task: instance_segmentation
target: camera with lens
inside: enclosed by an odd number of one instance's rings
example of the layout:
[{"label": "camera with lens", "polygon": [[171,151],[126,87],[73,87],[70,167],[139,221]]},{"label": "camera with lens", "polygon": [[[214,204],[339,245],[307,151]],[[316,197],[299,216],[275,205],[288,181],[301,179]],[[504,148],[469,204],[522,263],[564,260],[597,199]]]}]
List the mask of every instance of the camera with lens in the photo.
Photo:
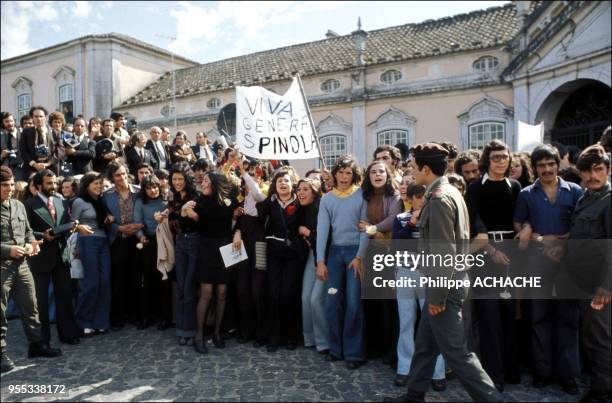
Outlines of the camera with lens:
[{"label": "camera with lens", "polygon": [[73,133],[65,131],[63,131],[62,134],[62,140],[65,146],[72,148],[76,148],[80,145],[80,141],[78,139]]},{"label": "camera with lens", "polygon": [[22,160],[17,154],[16,150],[11,149],[7,151],[9,152],[7,159],[8,161],[8,165],[11,167],[18,167],[22,165]]},{"label": "camera with lens", "polygon": [[48,160],[50,157],[50,150],[48,146],[44,144],[40,144],[35,147],[35,157],[39,162]]}]

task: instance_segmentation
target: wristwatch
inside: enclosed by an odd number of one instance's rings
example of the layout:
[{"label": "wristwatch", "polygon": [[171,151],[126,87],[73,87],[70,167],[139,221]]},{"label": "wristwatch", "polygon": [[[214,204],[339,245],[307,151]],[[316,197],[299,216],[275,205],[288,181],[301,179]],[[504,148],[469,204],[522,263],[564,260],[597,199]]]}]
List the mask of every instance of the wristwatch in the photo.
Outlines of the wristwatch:
[{"label": "wristwatch", "polygon": [[536,237],[536,241],[542,243],[544,239],[542,235],[538,235],[540,236]]}]

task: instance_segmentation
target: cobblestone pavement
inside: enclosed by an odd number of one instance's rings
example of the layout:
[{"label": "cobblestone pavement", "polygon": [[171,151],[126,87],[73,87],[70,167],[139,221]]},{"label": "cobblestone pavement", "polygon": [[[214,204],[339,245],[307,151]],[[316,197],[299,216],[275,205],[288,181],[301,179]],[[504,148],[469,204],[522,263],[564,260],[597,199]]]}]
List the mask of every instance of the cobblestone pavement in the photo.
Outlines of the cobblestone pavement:
[{"label": "cobblestone pavement", "polygon": [[[9,321],[8,352],[18,367],[1,377],[1,401],[263,401],[382,401],[385,396],[401,395],[405,389],[393,386],[394,370],[375,360],[354,371],[346,369],[343,362],[329,363],[313,350],[302,348],[292,351],[281,349],[271,354],[250,344],[240,345],[229,339],[226,349],[220,350],[209,344],[209,354],[204,356],[197,354],[192,347],[182,347],[177,344],[173,330],[159,331],[152,328],[140,332],[130,325],[121,331],[82,340],[79,346],[61,345],[63,356],[55,359],[27,359],[25,337],[19,320]],[[508,385],[504,396],[509,401],[534,401],[547,402],[577,400],[577,397],[565,395],[557,384],[538,391],[528,386],[530,378],[524,375],[523,385]],[[429,392],[427,401],[470,401],[469,397],[456,379],[451,379],[445,392]],[[65,385],[65,393],[57,395],[27,395],[14,393],[14,385]],[[56,334],[51,345],[58,346]]]}]

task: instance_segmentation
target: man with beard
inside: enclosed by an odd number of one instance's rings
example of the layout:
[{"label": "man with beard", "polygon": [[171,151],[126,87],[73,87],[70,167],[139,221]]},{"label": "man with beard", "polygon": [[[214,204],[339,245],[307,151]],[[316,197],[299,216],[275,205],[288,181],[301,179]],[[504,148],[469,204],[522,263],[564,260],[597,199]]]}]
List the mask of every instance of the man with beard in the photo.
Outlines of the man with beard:
[{"label": "man with beard", "polygon": [[29,264],[33,274],[36,291],[36,297],[42,332],[43,341],[49,343],[51,336],[48,311],[48,290],[52,280],[55,298],[58,333],[61,342],[69,344],[79,344],[79,329],[76,323],[72,301],[72,287],[70,273],[63,259],[63,253],[66,246],[66,237],[71,231],[65,227],[71,222],[67,207],[62,199],[56,195],[57,178],[51,170],[46,169],[37,173],[34,177],[33,183],[38,191],[37,195],[29,199],[25,203],[28,220],[36,237],[44,240],[38,255],[29,258]]},{"label": "man with beard", "polygon": [[479,165],[480,153],[476,150],[467,150],[459,154],[458,158],[454,161],[454,169],[455,173],[462,176],[466,183],[466,189],[472,182],[480,177]]},{"label": "man with beard", "polygon": [[16,180],[20,181],[26,179],[22,170],[23,161],[19,147],[21,136],[21,132],[17,129],[13,115],[7,112],[1,112],[0,117],[2,124],[2,130],[0,133],[0,157],[1,165],[7,166],[11,168]]}]

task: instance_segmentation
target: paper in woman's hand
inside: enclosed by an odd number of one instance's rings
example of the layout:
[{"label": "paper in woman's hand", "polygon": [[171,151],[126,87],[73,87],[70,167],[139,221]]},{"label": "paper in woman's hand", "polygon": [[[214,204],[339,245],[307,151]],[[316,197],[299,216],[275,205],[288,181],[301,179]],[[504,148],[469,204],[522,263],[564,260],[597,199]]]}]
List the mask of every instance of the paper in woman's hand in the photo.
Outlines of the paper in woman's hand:
[{"label": "paper in woman's hand", "polygon": [[219,248],[225,267],[228,268],[234,265],[247,259],[248,258],[243,241],[241,244],[241,249],[238,251],[234,250],[233,243],[223,246]]}]

